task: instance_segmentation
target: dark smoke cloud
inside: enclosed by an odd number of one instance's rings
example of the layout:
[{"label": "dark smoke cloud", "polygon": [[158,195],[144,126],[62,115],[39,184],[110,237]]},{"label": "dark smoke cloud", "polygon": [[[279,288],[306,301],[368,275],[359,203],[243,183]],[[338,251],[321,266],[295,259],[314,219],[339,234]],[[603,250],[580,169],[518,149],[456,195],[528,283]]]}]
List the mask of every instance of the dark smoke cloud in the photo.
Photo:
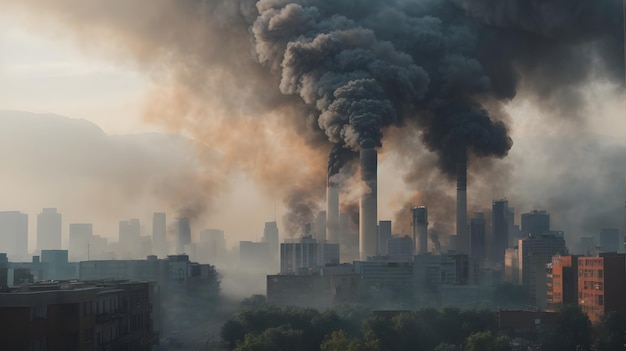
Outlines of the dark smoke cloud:
[{"label": "dark smoke cloud", "polygon": [[[589,80],[622,80],[621,5],[620,0],[395,0],[385,1],[259,0],[139,0],[135,1],[59,0],[0,0],[0,5],[25,6],[40,15],[37,20],[53,20],[71,27],[82,44],[100,53],[102,45],[124,57],[123,61],[148,72],[162,87],[154,91],[145,115],[176,130],[185,129],[223,154],[218,167],[226,172],[241,171],[249,174],[272,194],[292,205],[287,220],[310,221],[307,206],[323,199],[326,156],[332,150],[328,170],[331,175],[353,156],[347,151],[390,143],[381,132],[390,126],[408,128],[437,159],[433,162],[444,175],[454,176],[457,158],[468,150],[470,169],[482,158],[507,156],[512,146],[504,104],[521,94],[552,115],[567,117],[583,127],[593,119],[581,114],[581,89]],[[289,223],[294,228],[302,223]]]}]

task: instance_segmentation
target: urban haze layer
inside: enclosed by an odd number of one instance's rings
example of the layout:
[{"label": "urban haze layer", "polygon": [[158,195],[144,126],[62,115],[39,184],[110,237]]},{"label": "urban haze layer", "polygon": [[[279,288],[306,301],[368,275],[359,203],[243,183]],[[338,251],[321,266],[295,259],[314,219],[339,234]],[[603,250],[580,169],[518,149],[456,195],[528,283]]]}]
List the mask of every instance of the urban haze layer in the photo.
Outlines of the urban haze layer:
[{"label": "urban haze layer", "polygon": [[[425,350],[481,350],[481,339],[497,350],[546,349],[611,349],[626,332],[626,108],[624,101],[626,11],[620,0],[363,0],[139,0],[135,1],[59,0],[0,0],[0,29],[8,28],[0,47],[11,49],[0,69],[0,96],[0,262],[0,342],[16,350],[276,350],[402,350],[417,343]],[[459,336],[391,343],[428,325],[427,318],[447,319],[452,311],[482,322],[458,326]],[[91,66],[55,58],[56,53],[29,54],[24,27],[56,50],[57,42],[81,52],[77,57],[99,63]],[[555,339],[572,331],[561,321],[582,320],[568,342]],[[100,106],[111,103],[125,107],[99,120]],[[395,338],[376,328],[378,319],[393,326]],[[137,76],[137,84],[115,76],[118,71]],[[54,113],[83,110],[72,118]]]}]

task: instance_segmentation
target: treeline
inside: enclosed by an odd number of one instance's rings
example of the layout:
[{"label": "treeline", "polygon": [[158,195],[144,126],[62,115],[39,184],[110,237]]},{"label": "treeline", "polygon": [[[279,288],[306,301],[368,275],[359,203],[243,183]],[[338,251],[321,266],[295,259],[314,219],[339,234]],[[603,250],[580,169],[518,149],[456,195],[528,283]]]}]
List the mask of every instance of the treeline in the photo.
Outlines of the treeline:
[{"label": "treeline", "polygon": [[308,308],[280,308],[266,304],[260,296],[244,301],[242,310],[233,318],[224,324],[221,330],[224,350],[247,351],[397,351],[413,350],[434,351],[506,351],[520,349],[535,345],[542,345],[543,350],[559,351],[574,350],[592,350],[603,351],[623,349],[623,334],[626,329],[623,318],[613,313],[608,314],[604,323],[592,329],[589,319],[577,306],[565,306],[558,311],[555,324],[542,329],[530,345],[498,332],[497,313],[483,309],[463,310],[455,308],[434,309],[430,308],[399,312],[370,312],[358,306],[344,306],[322,312]]}]

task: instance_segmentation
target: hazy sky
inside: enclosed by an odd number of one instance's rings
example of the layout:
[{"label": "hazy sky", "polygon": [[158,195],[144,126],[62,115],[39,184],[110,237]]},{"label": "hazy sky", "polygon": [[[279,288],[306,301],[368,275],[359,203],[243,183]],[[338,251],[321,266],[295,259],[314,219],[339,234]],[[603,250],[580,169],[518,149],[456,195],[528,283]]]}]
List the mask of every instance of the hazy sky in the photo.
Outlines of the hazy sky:
[{"label": "hazy sky", "polygon": [[[0,110],[14,110],[38,113],[50,113],[89,121],[101,128],[108,136],[154,132],[179,132],[176,127],[143,120],[149,99],[154,99],[155,79],[126,60],[119,53],[107,55],[97,50],[87,50],[66,29],[48,22],[38,23],[22,12],[3,9],[0,0]],[[497,192],[481,194],[486,198],[507,196],[519,212],[559,202],[553,197],[537,193],[537,197],[529,201],[529,187],[545,193],[550,190],[532,183],[550,184],[562,174],[551,169],[555,162],[561,160],[561,155],[537,148],[548,137],[561,144],[565,139],[575,144],[581,134],[593,133],[608,137],[611,143],[624,145],[626,138],[626,117],[622,97],[615,94],[615,87],[604,81],[596,81],[583,87],[585,101],[583,114],[593,116],[593,122],[582,127],[568,119],[552,119],[546,123],[546,112],[535,106],[532,100],[520,95],[507,106],[511,116],[509,123],[514,144],[506,163],[516,163],[513,180],[522,185],[508,193]],[[13,195],[0,197],[0,210],[18,210],[29,212],[31,239],[34,234],[34,220],[41,207],[59,207],[64,214],[64,236],[69,222],[94,221],[96,233],[113,238],[117,237],[117,220],[138,216],[147,227],[143,231],[148,235],[150,215],[153,211],[174,210],[175,204],[159,203],[160,195],[154,195],[148,188],[138,194],[147,198],[118,206],[114,203],[128,200],[123,196],[111,197],[109,209],[90,218],[87,212],[79,213],[80,204],[70,204],[61,199],[57,205],[52,198],[32,192],[33,185],[22,179],[16,187],[18,177],[12,178],[15,184],[6,184],[12,177],[6,176],[0,188],[4,193]],[[272,195],[273,188],[261,190],[254,185],[254,177],[235,172],[230,180],[232,186],[217,197],[218,206],[205,221],[205,226],[225,228],[231,244],[240,239],[253,240],[260,238],[263,221],[272,220],[276,202],[279,222],[284,209],[280,195]],[[380,169],[379,204],[379,219],[392,219],[411,189],[401,181],[404,174],[397,170],[399,160],[392,156],[383,155]],[[180,173],[171,173],[173,181],[178,181],[207,168],[195,168],[203,155],[196,159],[195,150],[175,147],[160,150],[157,142],[153,150],[131,149],[157,163],[160,152],[169,155],[166,161],[176,165],[176,156],[184,158],[189,169]],[[595,159],[583,158],[590,168],[596,167]],[[137,174],[152,169],[152,165],[137,168]],[[567,162],[563,160],[562,169],[573,170]],[[586,180],[595,179],[596,174],[589,174]],[[541,154],[541,158],[532,158],[532,153]],[[625,166],[617,165],[617,175]],[[71,193],[72,187],[68,186],[63,190]],[[156,206],[145,206],[155,200]],[[29,194],[27,198],[19,196],[24,193]],[[559,114],[558,108],[550,113]],[[513,199],[520,199],[517,206]],[[34,176],[30,181],[38,182]],[[543,138],[534,142],[539,135]],[[576,209],[570,209],[571,216]],[[85,187],[81,192],[90,191]]]}]

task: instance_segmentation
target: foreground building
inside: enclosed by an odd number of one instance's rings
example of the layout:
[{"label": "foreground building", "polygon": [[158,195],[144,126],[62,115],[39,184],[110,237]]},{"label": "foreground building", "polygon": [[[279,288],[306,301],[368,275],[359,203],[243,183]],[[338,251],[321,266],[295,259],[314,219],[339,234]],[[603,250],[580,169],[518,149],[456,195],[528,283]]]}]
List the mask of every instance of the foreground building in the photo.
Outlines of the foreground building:
[{"label": "foreground building", "polygon": [[578,303],[589,318],[594,323],[600,322],[604,314],[610,311],[614,311],[626,316],[626,303],[625,299],[626,293],[626,259],[624,254],[608,253],[593,257],[580,257],[578,260]]},{"label": "foreground building", "polygon": [[151,350],[154,341],[152,311],[154,287],[148,282],[113,281],[103,282],[89,282],[73,281],[26,285],[8,292],[0,293],[0,345],[7,350]]}]

